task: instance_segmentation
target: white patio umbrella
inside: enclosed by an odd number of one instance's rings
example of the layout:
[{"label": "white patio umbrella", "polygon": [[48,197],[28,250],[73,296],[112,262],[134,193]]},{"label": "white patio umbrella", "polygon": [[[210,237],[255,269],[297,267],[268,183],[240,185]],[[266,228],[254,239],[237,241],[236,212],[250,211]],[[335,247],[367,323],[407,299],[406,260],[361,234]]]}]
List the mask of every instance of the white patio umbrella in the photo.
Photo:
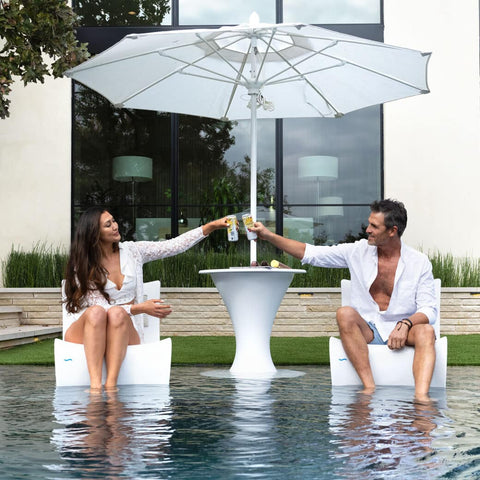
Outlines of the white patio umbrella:
[{"label": "white patio umbrella", "polygon": [[[262,24],[254,12],[248,24],[214,29],[177,30],[128,35],[110,48],[67,72],[66,75],[96,91],[120,108],[133,108],[195,115],[227,120],[251,119],[251,212],[255,219],[257,203],[257,118],[322,117],[337,117],[361,108],[428,92],[426,69],[430,54],[389,45],[344,34],[305,24]],[[256,260],[256,243],[251,241],[251,261]]]}]

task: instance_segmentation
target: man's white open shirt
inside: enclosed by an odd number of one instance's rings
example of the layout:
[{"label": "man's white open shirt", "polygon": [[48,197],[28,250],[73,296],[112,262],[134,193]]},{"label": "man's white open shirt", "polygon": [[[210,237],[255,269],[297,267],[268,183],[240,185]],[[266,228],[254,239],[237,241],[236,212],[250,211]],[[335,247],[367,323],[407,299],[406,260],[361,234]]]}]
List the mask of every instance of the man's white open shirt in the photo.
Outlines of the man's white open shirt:
[{"label": "man's white open shirt", "polygon": [[431,325],[436,321],[437,313],[434,282],[431,263],[426,255],[409,247],[401,242],[401,253],[396,272],[393,291],[388,308],[385,312],[381,313],[377,304],[370,294],[370,288],[377,276],[378,270],[378,262],[377,247],[369,245],[367,240],[363,239],[354,243],[349,243],[332,246],[316,246],[307,244],[302,264],[309,264],[320,267],[333,268],[349,268],[351,277],[351,306],[356,309],[363,319],[374,324],[385,342],[396,324],[400,320],[417,312],[425,313]]}]

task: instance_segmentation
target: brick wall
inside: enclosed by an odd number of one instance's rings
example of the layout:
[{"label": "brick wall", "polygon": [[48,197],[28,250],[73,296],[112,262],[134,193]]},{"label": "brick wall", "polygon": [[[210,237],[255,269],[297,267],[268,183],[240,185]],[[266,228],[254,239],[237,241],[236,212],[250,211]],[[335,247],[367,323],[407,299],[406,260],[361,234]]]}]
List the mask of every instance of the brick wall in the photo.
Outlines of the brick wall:
[{"label": "brick wall", "polygon": [[[222,335],[234,335],[233,329],[226,309],[216,289],[212,288],[162,288],[162,297],[172,305],[174,312],[161,322],[161,336]],[[272,336],[329,336],[338,334],[335,322],[335,311],[340,305],[340,288],[321,288],[305,289],[288,289],[279,309],[272,332]],[[443,334],[453,334],[480,333],[480,287],[474,288],[443,288],[441,300],[441,330]],[[0,288],[0,306],[19,306],[23,308],[22,323],[40,325],[61,325],[61,294],[59,288],[43,289],[10,289]]]}]

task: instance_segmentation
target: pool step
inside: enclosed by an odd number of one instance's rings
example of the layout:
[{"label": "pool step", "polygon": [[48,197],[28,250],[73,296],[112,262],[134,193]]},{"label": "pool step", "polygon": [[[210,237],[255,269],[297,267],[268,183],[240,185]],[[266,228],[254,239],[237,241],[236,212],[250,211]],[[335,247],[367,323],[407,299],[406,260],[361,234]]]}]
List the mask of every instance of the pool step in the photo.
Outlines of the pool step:
[{"label": "pool step", "polygon": [[62,330],[62,326],[51,326],[22,324],[23,308],[14,306],[0,306],[0,349],[9,348],[13,346],[35,342],[47,338],[55,338],[61,336]]},{"label": "pool step", "polygon": [[23,311],[22,307],[12,306],[0,306],[0,332],[1,329],[20,325]]}]

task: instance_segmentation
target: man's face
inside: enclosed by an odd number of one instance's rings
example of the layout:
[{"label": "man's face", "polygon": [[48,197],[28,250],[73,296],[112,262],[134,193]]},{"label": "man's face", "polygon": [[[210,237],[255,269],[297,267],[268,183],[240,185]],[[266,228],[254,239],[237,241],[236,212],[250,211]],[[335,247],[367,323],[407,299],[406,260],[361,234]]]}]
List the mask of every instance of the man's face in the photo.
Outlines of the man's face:
[{"label": "man's face", "polygon": [[389,229],[386,228],[384,221],[384,214],[380,212],[371,212],[368,221],[368,226],[366,230],[368,237],[368,245],[380,246],[384,245],[390,241],[394,237],[397,230],[395,226]]}]

